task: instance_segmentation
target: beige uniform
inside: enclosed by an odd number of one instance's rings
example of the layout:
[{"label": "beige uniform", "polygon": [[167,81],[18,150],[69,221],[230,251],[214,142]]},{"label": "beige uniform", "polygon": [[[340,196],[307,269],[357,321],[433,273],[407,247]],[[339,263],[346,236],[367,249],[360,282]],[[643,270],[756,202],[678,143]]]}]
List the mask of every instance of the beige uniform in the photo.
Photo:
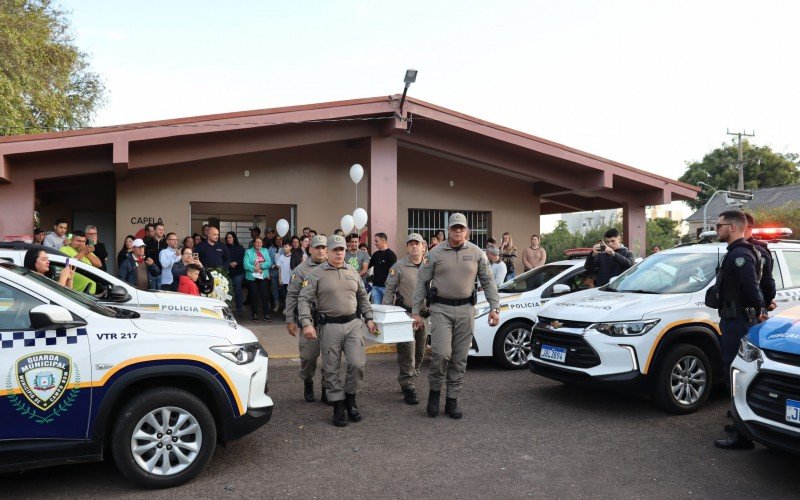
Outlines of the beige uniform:
[{"label": "beige uniform", "polygon": [[[480,248],[467,241],[459,248],[452,248],[448,240],[436,246],[428,255],[428,261],[421,266],[413,298],[412,312],[418,315],[423,308],[427,285],[437,289],[437,297],[446,300],[457,300],[470,298],[474,289],[475,279],[479,280],[489,304],[492,309],[499,307],[499,295],[490,269]],[[431,391],[440,391],[442,383],[446,381],[446,398],[456,399],[460,391],[473,334],[475,310],[472,304],[448,305],[438,302],[431,305],[430,310],[432,355],[430,364],[429,383]]]},{"label": "beige uniform", "polygon": [[[397,295],[402,298],[402,305],[410,312],[413,301],[413,295],[417,282],[419,267],[411,262],[410,257],[406,256],[393,265],[386,280],[386,287],[383,299],[383,304],[390,305],[395,305]],[[414,331],[414,341],[397,343],[397,356],[399,368],[398,380],[402,389],[415,388],[415,380],[419,373],[419,369],[423,361],[427,338],[427,327],[423,327]],[[428,312],[425,307],[423,313]]]},{"label": "beige uniform", "polygon": [[[303,281],[297,308],[300,324],[304,327],[314,324],[311,311],[312,304],[317,303],[317,311],[332,320],[358,314],[370,321],[374,316],[360,274],[345,264],[340,268],[333,266],[329,261],[316,267],[312,273]],[[362,319],[355,318],[343,323],[331,322],[317,326],[317,334],[319,338],[322,357],[322,371],[329,401],[334,402],[344,400],[346,394],[356,394],[361,384],[366,359],[363,336],[366,326]],[[339,369],[343,351],[346,359],[347,369],[346,381],[342,384]]]},{"label": "beige uniform", "polygon": [[[290,282],[287,288],[284,313],[287,323],[291,323],[300,324],[297,315],[297,304],[298,298],[303,282],[319,264],[312,259],[314,258],[308,258],[294,269]],[[298,339],[300,362],[300,368],[299,375],[301,379],[308,382],[312,381],[317,367],[317,359],[320,354],[320,345],[319,338],[315,339],[307,339],[301,332]]]}]

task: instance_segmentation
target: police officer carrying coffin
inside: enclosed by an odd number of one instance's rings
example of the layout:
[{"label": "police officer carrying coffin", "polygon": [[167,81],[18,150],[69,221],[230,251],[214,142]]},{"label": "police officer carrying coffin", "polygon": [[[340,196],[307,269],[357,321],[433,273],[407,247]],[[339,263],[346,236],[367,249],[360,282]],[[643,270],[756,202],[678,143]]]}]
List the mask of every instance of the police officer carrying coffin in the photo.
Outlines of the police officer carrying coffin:
[{"label": "police officer carrying coffin", "polygon": [[[391,267],[387,278],[383,304],[403,307],[408,313],[412,311],[413,296],[417,281],[419,269],[424,261],[424,239],[418,233],[411,233],[406,240],[407,256],[397,262]],[[427,329],[423,321],[423,326],[414,330],[414,341],[397,343],[397,356],[399,368],[398,380],[404,395],[405,403],[412,405],[418,405],[419,401],[414,382],[419,374],[419,369],[422,364],[427,343]],[[427,317],[429,312],[424,306],[420,316]]]},{"label": "police officer carrying coffin", "polygon": [[435,418],[439,412],[441,386],[446,377],[446,398],[445,413],[456,420],[462,417],[457,401],[461,386],[473,333],[476,296],[474,283],[478,277],[491,308],[488,317],[489,326],[496,326],[499,321],[499,296],[488,264],[480,248],[466,240],[467,230],[467,220],[463,213],[453,213],[448,220],[448,240],[434,247],[428,255],[428,261],[421,266],[413,297],[412,314],[415,330],[425,326],[421,314],[426,296],[430,310],[432,355],[430,364],[427,415]]},{"label": "police officer carrying coffin", "polygon": [[[370,333],[374,333],[376,329],[368,295],[365,290],[360,275],[344,262],[346,243],[342,236],[334,235],[328,239],[328,261],[317,266],[311,274],[303,281],[297,307],[299,320],[303,328],[303,335],[309,340],[319,338],[323,364],[322,371],[328,399],[334,406],[332,422],[337,427],[346,426],[348,421],[359,422],[362,417],[357,407],[355,398],[361,384],[366,360],[363,338],[365,326],[363,318]],[[346,380],[343,385],[339,372],[342,352],[345,356],[347,368]],[[312,315],[312,309],[316,304],[316,313]]]},{"label": "police officer carrying coffin", "polygon": [[[752,232],[755,227],[755,221],[752,215],[748,213],[744,213],[747,221],[747,225],[744,236],[749,244],[750,242],[760,254],[762,258],[762,276],[759,284],[767,311],[773,311],[777,306],[774,300],[776,295],[776,286],[773,274],[773,270],[774,264],[771,253],[768,248],[767,243],[753,238]],[[766,315],[760,319],[767,320]]]},{"label": "police officer carrying coffin", "polygon": [[[322,235],[315,235],[311,241],[311,259],[307,259],[294,269],[287,291],[284,314],[286,319],[288,333],[293,336],[297,335],[298,328],[297,309],[297,301],[304,280],[321,264],[327,260],[327,238]],[[300,362],[301,360],[299,375],[304,382],[304,397],[307,402],[313,402],[315,399],[314,395],[313,380],[320,351],[319,338],[309,339],[301,334],[298,338]],[[321,400],[327,403],[326,390],[323,379],[321,391]]]},{"label": "police officer carrying coffin", "polygon": [[[728,243],[727,252],[722,261],[715,286],[707,293],[706,304],[710,307],[716,307],[720,315],[720,326],[722,333],[720,340],[722,350],[723,368],[726,382],[730,389],[730,367],[737,354],[741,338],[747,334],[749,328],[757,324],[764,310],[764,301],[759,285],[761,270],[761,255],[744,237],[747,221],[743,212],[733,210],[721,213],[716,226],[720,241]],[[725,449],[750,449],[754,447],[751,441],[739,435],[735,428],[725,427],[728,431],[725,437],[715,441],[715,446]]]}]

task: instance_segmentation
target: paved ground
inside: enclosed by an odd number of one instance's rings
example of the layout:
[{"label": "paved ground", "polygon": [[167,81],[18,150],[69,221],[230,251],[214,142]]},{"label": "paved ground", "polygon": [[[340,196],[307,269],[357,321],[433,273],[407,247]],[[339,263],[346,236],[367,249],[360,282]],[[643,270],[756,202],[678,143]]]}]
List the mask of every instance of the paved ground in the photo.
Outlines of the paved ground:
[{"label": "paved ground", "polygon": [[272,361],[270,389],[276,405],[273,421],[252,435],[218,450],[208,468],[195,481],[177,489],[155,493],[132,490],[110,463],[72,465],[0,477],[4,497],[94,497],[183,498],[294,497],[303,498],[560,497],[639,498],[703,497],[707,498],[744,497],[785,498],[798,494],[797,458],[758,447],[752,452],[726,452],[713,448],[711,441],[718,433],[727,404],[724,398],[715,396],[703,410],[691,416],[672,416],[659,412],[647,400],[593,391],[578,390],[534,376],[528,371],[504,372],[485,362],[471,362],[462,401],[465,418],[456,422],[443,415],[433,420],[424,415],[424,407],[404,406],[395,380],[396,366],[393,354],[369,356],[365,390],[359,401],[366,420],[339,430],[330,425],[328,406],[302,402],[295,361]]}]

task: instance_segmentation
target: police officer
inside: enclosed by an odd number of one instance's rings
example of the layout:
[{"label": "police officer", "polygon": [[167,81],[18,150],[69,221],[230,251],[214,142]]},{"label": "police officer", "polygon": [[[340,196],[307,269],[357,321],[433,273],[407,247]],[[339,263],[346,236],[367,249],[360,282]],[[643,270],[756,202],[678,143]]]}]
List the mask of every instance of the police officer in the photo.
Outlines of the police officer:
[{"label": "police officer", "polygon": [[466,240],[467,232],[467,220],[463,213],[453,213],[448,220],[448,239],[429,251],[427,262],[421,266],[413,297],[412,314],[415,329],[424,328],[424,321],[421,315],[426,297],[430,311],[432,356],[430,364],[427,415],[435,418],[439,412],[441,385],[446,381],[446,398],[445,413],[456,420],[462,417],[457,401],[461,386],[473,333],[476,295],[474,284],[477,276],[490,306],[488,321],[490,326],[496,326],[499,321],[499,296],[490,269],[480,248]]},{"label": "police officer", "polygon": [[[358,423],[362,418],[356,403],[356,396],[362,381],[366,359],[363,336],[365,324],[361,317],[365,320],[370,333],[374,333],[376,329],[368,295],[365,290],[360,275],[344,261],[346,242],[342,236],[334,235],[328,241],[328,261],[317,266],[302,283],[302,288],[298,298],[298,316],[305,338],[310,340],[319,338],[323,364],[322,371],[328,398],[334,405],[332,423],[338,427],[346,426],[348,420]],[[342,352],[346,357],[347,375],[343,385],[339,372]],[[312,315],[312,308],[316,304],[316,319]]]},{"label": "police officer", "polygon": [[[391,267],[387,278],[383,304],[403,307],[409,314],[412,310],[413,296],[417,281],[419,269],[424,261],[424,239],[418,233],[411,233],[406,240],[407,256],[399,260]],[[419,401],[415,386],[416,379],[419,374],[419,369],[423,361],[427,338],[427,329],[424,322],[422,327],[414,329],[414,341],[397,343],[397,357],[399,368],[398,381],[403,392],[405,402],[410,405],[417,405]],[[428,311],[424,306],[421,312],[421,316],[428,317]]]},{"label": "police officer", "polygon": [[[317,235],[312,238],[311,245],[311,259],[307,259],[294,269],[287,290],[284,314],[286,319],[288,333],[293,336],[297,336],[297,301],[303,282],[311,273],[314,269],[327,260],[327,238],[322,235]],[[304,382],[304,397],[307,402],[313,402],[315,398],[314,393],[313,380],[320,352],[319,339],[309,339],[301,334],[298,339],[300,362],[301,360],[299,375]],[[321,391],[321,400],[327,403],[326,389],[323,381]]]},{"label": "police officer", "polygon": [[[767,243],[753,238],[752,233],[755,226],[755,220],[751,214],[745,213],[747,224],[744,236],[748,243],[752,244],[756,250],[760,253],[762,262],[762,272],[759,284],[767,311],[772,311],[778,306],[774,300],[776,295],[776,286],[773,274],[774,263],[771,252],[769,251]],[[766,313],[761,319],[763,321],[767,319]]]},{"label": "police officer", "polygon": [[[759,285],[761,269],[761,256],[744,237],[747,224],[747,220],[743,212],[733,210],[721,213],[716,226],[720,241],[728,243],[727,252],[721,264],[716,284],[719,295],[719,304],[720,326],[722,333],[720,340],[722,350],[723,366],[726,382],[730,385],[730,367],[737,354],[741,338],[747,334],[749,328],[757,324],[764,310],[764,301]],[[715,446],[725,449],[753,449],[753,442],[738,434],[736,429],[729,428],[725,437],[715,441]]]}]

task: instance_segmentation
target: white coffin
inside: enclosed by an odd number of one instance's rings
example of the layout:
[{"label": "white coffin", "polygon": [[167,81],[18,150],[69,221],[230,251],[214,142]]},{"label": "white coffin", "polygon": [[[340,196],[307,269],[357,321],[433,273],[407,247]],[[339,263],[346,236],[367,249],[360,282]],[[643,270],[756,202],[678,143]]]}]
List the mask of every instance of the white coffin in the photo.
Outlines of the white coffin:
[{"label": "white coffin", "polygon": [[413,321],[402,307],[387,305],[372,305],[374,320],[379,331],[378,336],[367,332],[365,335],[366,340],[378,343],[387,344],[391,344],[401,342],[409,342],[414,340],[413,333]]}]

